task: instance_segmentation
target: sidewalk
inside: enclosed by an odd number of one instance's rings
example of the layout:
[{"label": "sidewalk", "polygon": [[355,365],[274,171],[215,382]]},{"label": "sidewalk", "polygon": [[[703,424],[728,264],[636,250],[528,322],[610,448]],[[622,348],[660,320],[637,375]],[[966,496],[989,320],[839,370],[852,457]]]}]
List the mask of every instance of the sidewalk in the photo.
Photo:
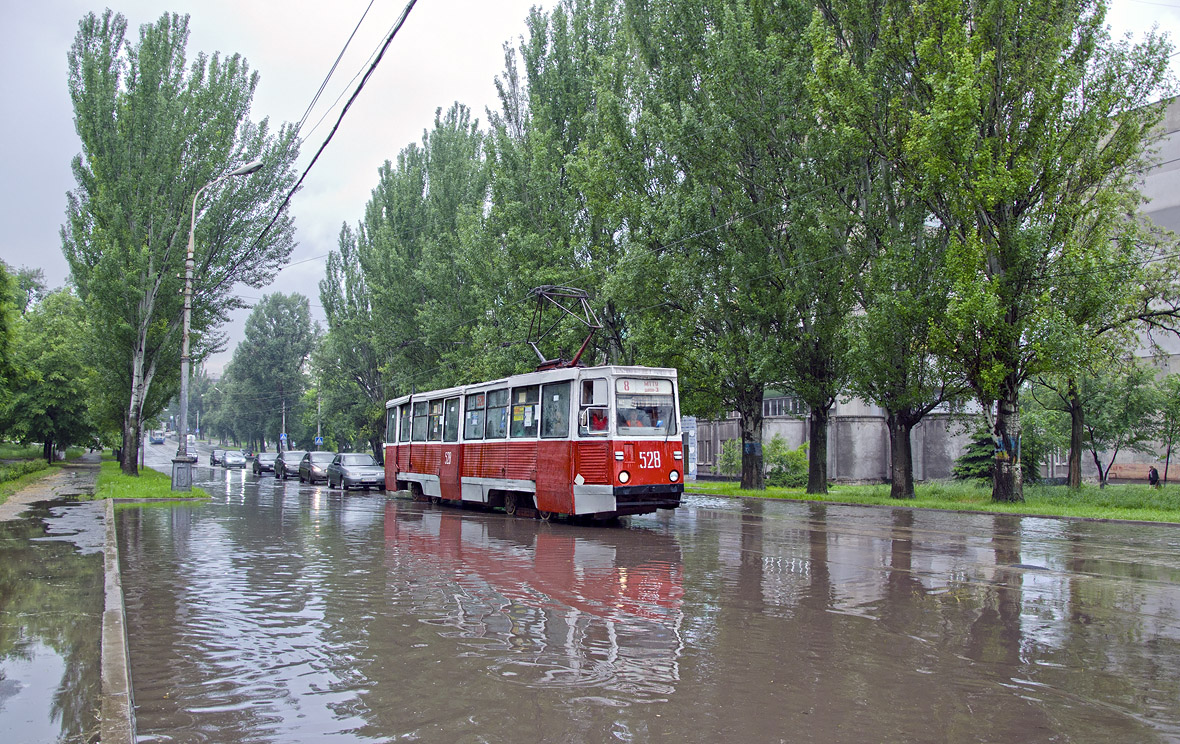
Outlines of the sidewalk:
[{"label": "sidewalk", "polygon": [[11,495],[0,507],[0,521],[8,521],[16,518],[32,504],[36,502],[60,499],[81,494],[94,494],[101,458],[100,453],[86,453],[78,460],[54,467],[55,472]]}]

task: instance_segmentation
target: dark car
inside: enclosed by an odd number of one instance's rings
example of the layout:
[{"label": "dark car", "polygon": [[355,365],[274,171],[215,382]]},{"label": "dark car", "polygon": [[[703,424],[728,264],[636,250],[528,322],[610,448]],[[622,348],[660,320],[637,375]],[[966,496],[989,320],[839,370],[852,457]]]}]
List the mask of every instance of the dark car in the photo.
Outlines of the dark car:
[{"label": "dark car", "polygon": [[327,481],[326,469],[334,457],[334,453],[326,451],[312,451],[306,453],[299,463],[298,472],[300,482],[306,482],[314,484],[319,480]]},{"label": "dark car", "polygon": [[269,472],[274,473],[276,459],[279,453],[268,452],[259,453],[255,458],[252,467],[254,475],[260,475],[264,472]]},{"label": "dark car", "polygon": [[301,460],[307,452],[303,451],[292,450],[280,452],[274,464],[274,471],[276,479],[280,479],[284,480],[298,475],[299,464]]},{"label": "dark car", "polygon": [[225,450],[215,449],[211,451],[209,463],[212,466],[225,464],[224,463]]},{"label": "dark car", "polygon": [[247,458],[239,451],[231,450],[225,452],[222,459],[222,464],[227,468],[245,468],[247,463]]},{"label": "dark car", "polygon": [[336,455],[327,468],[327,482],[329,488],[340,487],[346,491],[352,488],[363,488],[367,489],[371,487],[383,490],[385,481],[384,468],[377,464],[373,456],[366,453],[341,453]]}]

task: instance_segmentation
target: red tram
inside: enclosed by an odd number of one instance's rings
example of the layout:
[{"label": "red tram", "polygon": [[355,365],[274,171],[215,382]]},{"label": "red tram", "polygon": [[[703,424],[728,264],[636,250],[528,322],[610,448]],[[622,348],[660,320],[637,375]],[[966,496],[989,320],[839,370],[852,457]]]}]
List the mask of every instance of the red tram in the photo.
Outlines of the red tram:
[{"label": "red tram", "polygon": [[387,402],[386,488],[411,491],[415,498],[487,505],[546,519],[555,514],[599,518],[648,513],[679,506],[683,489],[683,459],[675,369],[617,366],[556,368],[491,381],[405,396]]}]

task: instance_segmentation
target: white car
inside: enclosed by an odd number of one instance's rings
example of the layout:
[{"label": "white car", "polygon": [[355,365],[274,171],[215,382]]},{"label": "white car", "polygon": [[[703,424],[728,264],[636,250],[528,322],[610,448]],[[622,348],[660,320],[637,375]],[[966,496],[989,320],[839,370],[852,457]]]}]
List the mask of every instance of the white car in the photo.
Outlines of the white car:
[{"label": "white car", "polygon": [[222,465],[227,468],[245,468],[247,463],[247,459],[244,454],[239,451],[229,450],[224,453],[222,460]]}]

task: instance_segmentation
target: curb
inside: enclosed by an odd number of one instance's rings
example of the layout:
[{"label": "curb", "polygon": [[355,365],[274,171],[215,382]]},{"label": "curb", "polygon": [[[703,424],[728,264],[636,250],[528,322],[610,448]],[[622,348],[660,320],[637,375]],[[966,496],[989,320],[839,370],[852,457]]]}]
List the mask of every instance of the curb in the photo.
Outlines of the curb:
[{"label": "curb", "polygon": [[136,740],[136,729],[126,629],[126,618],[121,580],[113,499],[107,499],[105,510],[105,544],[104,551],[105,597],[101,641],[101,683],[102,695],[100,740],[105,744],[133,744]]}]

